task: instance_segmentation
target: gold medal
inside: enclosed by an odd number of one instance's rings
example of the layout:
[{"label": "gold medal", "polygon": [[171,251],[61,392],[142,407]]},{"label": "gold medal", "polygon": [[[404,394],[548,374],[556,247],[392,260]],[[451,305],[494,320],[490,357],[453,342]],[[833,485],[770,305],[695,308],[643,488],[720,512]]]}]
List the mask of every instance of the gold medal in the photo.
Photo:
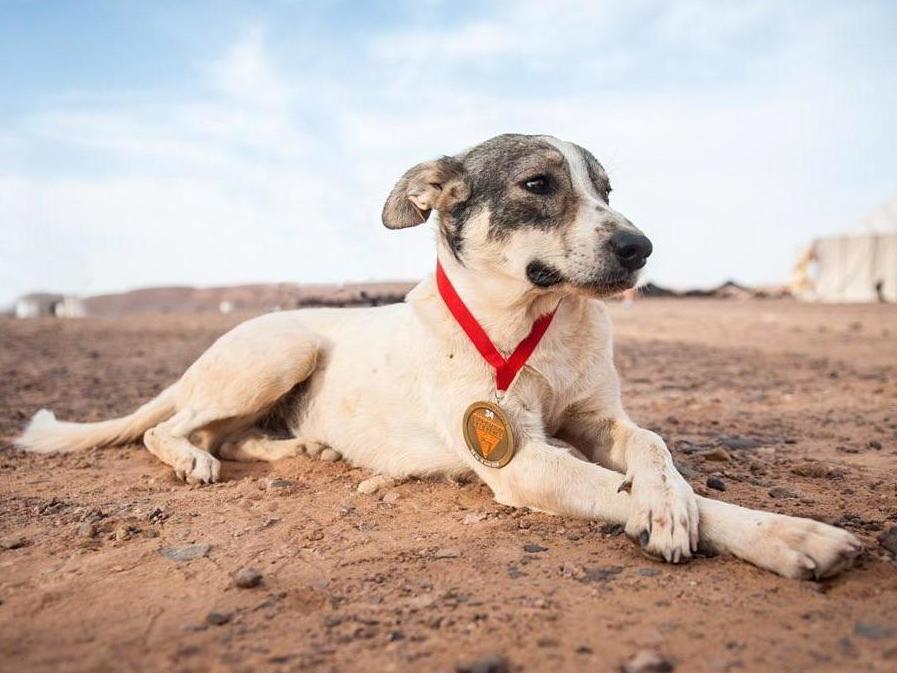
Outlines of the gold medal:
[{"label": "gold medal", "polygon": [[498,405],[490,402],[480,401],[470,405],[464,414],[463,425],[463,435],[470,452],[481,463],[489,467],[500,468],[506,465],[514,455],[515,447],[515,439],[511,425],[506,415]]}]

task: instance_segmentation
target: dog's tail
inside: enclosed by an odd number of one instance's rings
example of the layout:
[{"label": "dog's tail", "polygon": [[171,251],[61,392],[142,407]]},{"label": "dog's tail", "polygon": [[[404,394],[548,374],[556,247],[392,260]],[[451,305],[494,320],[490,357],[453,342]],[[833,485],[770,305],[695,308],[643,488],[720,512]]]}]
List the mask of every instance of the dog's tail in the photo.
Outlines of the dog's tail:
[{"label": "dog's tail", "polygon": [[52,411],[40,409],[32,418],[25,430],[14,442],[16,446],[27,451],[41,453],[69,452],[99,446],[105,446],[121,444],[139,439],[146,430],[171,416],[175,412],[174,395],[175,386],[171,386],[128,416],[100,422],[80,423],[58,421]]}]

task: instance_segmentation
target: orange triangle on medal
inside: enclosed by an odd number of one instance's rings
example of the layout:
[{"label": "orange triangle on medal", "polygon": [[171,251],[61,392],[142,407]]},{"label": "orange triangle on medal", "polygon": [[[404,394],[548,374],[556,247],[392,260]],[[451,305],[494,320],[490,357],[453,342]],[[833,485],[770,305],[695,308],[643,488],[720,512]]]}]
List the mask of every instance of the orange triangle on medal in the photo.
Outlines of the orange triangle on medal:
[{"label": "orange triangle on medal", "polygon": [[505,435],[503,425],[491,419],[486,416],[489,412],[484,413],[478,413],[474,415],[474,430],[483,455],[487,459]]}]

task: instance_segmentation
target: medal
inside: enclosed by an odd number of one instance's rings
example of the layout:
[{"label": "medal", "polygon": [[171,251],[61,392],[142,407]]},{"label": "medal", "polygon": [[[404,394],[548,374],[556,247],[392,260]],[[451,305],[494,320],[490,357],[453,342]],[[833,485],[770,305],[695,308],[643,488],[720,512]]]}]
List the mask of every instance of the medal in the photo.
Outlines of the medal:
[{"label": "medal", "polygon": [[[529,333],[507,359],[500,353],[482,327],[476,320],[455,290],[439,262],[437,260],[436,277],[438,290],[450,312],[482,356],[496,371],[496,399],[507,390],[546,332],[558,308],[536,319]],[[483,465],[496,468],[504,467],[513,457],[516,445],[513,429],[508,417],[498,404],[493,402],[479,401],[468,406],[463,418],[462,430],[465,441],[472,455]]]},{"label": "medal", "polygon": [[477,460],[488,467],[501,468],[512,459],[515,449],[515,439],[511,425],[505,414],[498,405],[490,402],[473,402],[465,412],[463,422],[463,434],[469,450]]}]

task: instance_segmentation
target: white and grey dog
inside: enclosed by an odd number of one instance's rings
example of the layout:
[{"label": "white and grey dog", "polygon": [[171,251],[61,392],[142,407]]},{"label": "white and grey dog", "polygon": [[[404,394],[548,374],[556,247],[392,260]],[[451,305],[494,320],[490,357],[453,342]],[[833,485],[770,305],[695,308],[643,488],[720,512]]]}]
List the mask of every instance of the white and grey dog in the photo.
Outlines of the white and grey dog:
[{"label": "white and grey dog", "polygon": [[[274,460],[303,453],[341,457],[376,474],[373,480],[473,472],[489,486],[498,503],[617,523],[650,554],[677,564],[697,552],[726,552],[790,578],[825,578],[848,568],[861,550],[859,541],[846,531],[811,520],[752,510],[698,496],[678,473],[662,438],[638,426],[624,413],[612,351],[611,323],[600,299],[632,286],[652,249],[649,240],[609,204],[610,185],[605,170],[588,150],[548,136],[502,135],[456,155],[416,165],[401,178],[384,204],[383,223],[392,230],[420,224],[436,210],[437,257],[458,294],[499,350],[507,355],[527,335],[536,319],[559,306],[552,325],[500,404],[517,438],[516,455],[503,467],[490,467],[477,460],[465,443],[461,422],[470,403],[495,397],[495,374],[453,318],[432,277],[420,283],[402,304],[376,308],[298,310],[264,315],[240,325],[216,341],[175,383],[127,417],[96,423],[61,423],[46,409],[37,413],[17,443],[35,452],[65,451],[144,440],[147,448],[190,484],[215,482],[219,478],[220,460]],[[272,419],[281,422],[281,433],[271,433]]]}]

